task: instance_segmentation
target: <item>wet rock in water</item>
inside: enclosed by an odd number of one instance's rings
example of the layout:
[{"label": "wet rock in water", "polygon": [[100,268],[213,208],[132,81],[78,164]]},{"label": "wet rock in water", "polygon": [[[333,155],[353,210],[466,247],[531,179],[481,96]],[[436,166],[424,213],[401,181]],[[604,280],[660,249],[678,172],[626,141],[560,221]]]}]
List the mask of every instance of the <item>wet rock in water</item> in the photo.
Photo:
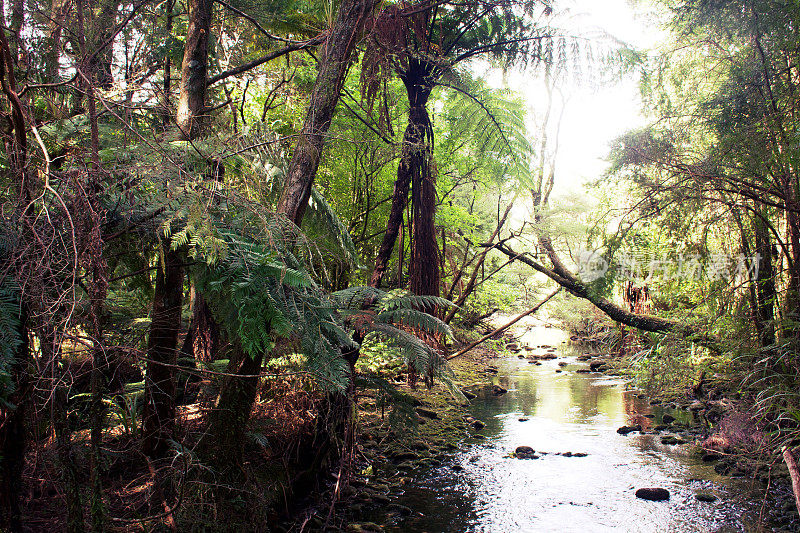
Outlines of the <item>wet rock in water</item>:
[{"label": "wet rock in water", "polygon": [[698,401],[693,401],[687,408],[691,411],[697,411],[701,410],[705,408],[705,406],[702,402]]},{"label": "wet rock in water", "polygon": [[492,393],[495,395],[502,395],[507,393],[507,389],[504,388],[498,385],[493,385],[492,388]]},{"label": "wet rock in water", "polygon": [[578,369],[577,368],[576,373],[589,373],[592,371],[588,369],[583,368],[582,369]]},{"label": "wet rock in water", "polygon": [[661,443],[667,445],[679,445],[686,444],[686,441],[682,439],[672,435],[668,435],[661,438]]},{"label": "wet rock in water", "polygon": [[482,430],[486,425],[485,423],[479,420],[476,419],[472,421],[469,424],[473,429],[478,430]]},{"label": "wet rock in water", "polygon": [[588,454],[584,452],[576,452],[572,454],[572,457],[584,457],[588,456]]},{"label": "wet rock in water", "polygon": [[517,420],[520,422],[525,422],[529,420],[528,418],[522,417]]},{"label": "wet rock in water", "polygon": [[555,359],[558,357],[553,353],[547,353],[541,356],[540,355],[540,359],[545,360],[550,360]]},{"label": "wet rock in water", "polygon": [[432,419],[439,419],[439,414],[434,411],[422,408],[417,408],[416,410],[417,414],[423,417],[429,418]]},{"label": "wet rock in water", "polygon": [[561,373],[564,371],[560,369],[556,369],[555,372],[557,373]]},{"label": "wet rock in water", "polygon": [[537,361],[536,361],[533,363],[537,366],[541,366],[542,364],[541,362]]},{"label": "wet rock in water", "polygon": [[409,460],[414,460],[419,459],[419,454],[414,452],[396,452],[391,455],[392,461],[396,464]]},{"label": "wet rock in water", "polygon": [[723,456],[719,454],[715,453],[707,453],[702,456],[702,461],[707,462],[712,462],[720,460]]},{"label": "wet rock in water", "polygon": [[465,469],[460,465],[456,464],[451,466],[451,470],[457,472],[463,471]]},{"label": "wet rock in water", "polygon": [[565,367],[569,364],[566,362],[562,362],[564,361],[560,362],[557,364],[561,367]]},{"label": "wet rock in water", "polygon": [[669,414],[664,414],[662,418],[663,423],[666,424],[670,424],[676,420],[677,419],[673,416]]},{"label": "wet rock in water", "polygon": [[535,450],[528,446],[520,446],[515,449],[514,456],[520,459],[535,459],[539,457],[535,455]]},{"label": "wet rock in water", "polygon": [[594,361],[590,362],[589,366],[591,371],[599,371],[603,369],[607,364],[606,361],[601,360],[599,361]]},{"label": "wet rock in water", "polygon": [[510,343],[506,345],[506,349],[507,349],[510,351],[518,351],[519,349],[519,345],[515,343]]},{"label": "wet rock in water", "polygon": [[477,398],[477,395],[471,392],[466,390],[462,390],[462,392],[467,399],[470,400]]},{"label": "wet rock in water", "polygon": [[564,457],[571,457],[573,456],[572,452],[568,451],[560,454]]},{"label": "wet rock in water", "polygon": [[734,465],[727,461],[719,461],[714,467],[715,472],[721,475],[729,475],[734,468]]},{"label": "wet rock in water", "polygon": [[667,500],[671,497],[669,491],[663,488],[640,488],[634,493],[637,498],[653,501],[662,501]]},{"label": "wet rock in water", "polygon": [[626,435],[632,432],[637,431],[641,431],[642,429],[641,425],[635,425],[631,426],[623,426],[619,428],[616,430],[618,434],[622,435]]},{"label": "wet rock in water", "polygon": [[412,509],[406,506],[394,503],[392,503],[387,506],[388,511],[396,515],[405,516],[409,516],[414,513]]},{"label": "wet rock in water", "polygon": [[698,493],[694,496],[698,501],[705,502],[713,502],[717,500],[718,499],[715,495],[708,493]]},{"label": "wet rock in water", "polygon": [[586,355],[581,355],[577,357],[577,360],[580,361],[584,362],[587,361],[593,357],[593,356],[589,354],[584,354]]},{"label": "wet rock in water", "polygon": [[380,533],[384,531],[384,528],[381,526],[372,522],[362,522],[358,523],[352,523],[348,525],[345,531],[348,533]]},{"label": "wet rock in water", "polygon": [[667,424],[662,424],[654,426],[654,431],[663,431],[669,428],[670,426]]},{"label": "wet rock in water", "polygon": [[527,357],[523,354],[519,354],[518,357],[520,359],[524,359]]}]

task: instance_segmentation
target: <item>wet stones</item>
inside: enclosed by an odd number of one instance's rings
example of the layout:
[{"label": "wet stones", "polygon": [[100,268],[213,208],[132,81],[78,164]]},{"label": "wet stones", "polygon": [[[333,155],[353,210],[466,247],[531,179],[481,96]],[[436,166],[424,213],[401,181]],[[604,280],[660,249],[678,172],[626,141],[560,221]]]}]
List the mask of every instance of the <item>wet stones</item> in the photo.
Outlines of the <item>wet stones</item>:
[{"label": "wet stones", "polygon": [[675,417],[669,414],[665,414],[662,416],[662,420],[664,424],[669,424],[673,423],[676,419]]},{"label": "wet stones", "polygon": [[492,386],[492,394],[496,396],[502,395],[508,393],[507,389],[506,389],[496,384]]},{"label": "wet stones", "polygon": [[516,458],[521,459],[537,459],[540,457],[535,454],[535,450],[528,446],[518,446],[515,450],[514,454]]},{"label": "wet stones", "polygon": [[416,411],[418,415],[426,418],[433,419],[440,419],[439,414],[434,411],[422,408],[417,408]]},{"label": "wet stones", "polygon": [[352,523],[347,526],[346,531],[348,533],[379,533],[384,531],[383,527],[377,524],[370,522],[363,522],[359,523]]},{"label": "wet stones", "polygon": [[635,492],[635,496],[638,498],[650,501],[664,501],[670,499],[670,493],[667,489],[661,488],[640,488]]},{"label": "wet stones", "polygon": [[678,437],[672,435],[668,435],[661,438],[661,443],[667,445],[679,445],[686,444],[686,441]]},{"label": "wet stones", "polygon": [[700,501],[701,502],[708,502],[708,503],[716,501],[718,499],[715,495],[708,493],[697,493],[695,496],[696,500]]},{"label": "wet stones", "polygon": [[606,369],[607,367],[607,362],[603,360],[597,360],[599,361],[594,361],[590,362],[589,367],[592,372],[599,372]]},{"label": "wet stones", "polygon": [[641,425],[634,425],[630,426],[623,426],[619,428],[616,430],[618,434],[623,435],[627,435],[632,432],[637,431],[642,431],[642,429]]}]

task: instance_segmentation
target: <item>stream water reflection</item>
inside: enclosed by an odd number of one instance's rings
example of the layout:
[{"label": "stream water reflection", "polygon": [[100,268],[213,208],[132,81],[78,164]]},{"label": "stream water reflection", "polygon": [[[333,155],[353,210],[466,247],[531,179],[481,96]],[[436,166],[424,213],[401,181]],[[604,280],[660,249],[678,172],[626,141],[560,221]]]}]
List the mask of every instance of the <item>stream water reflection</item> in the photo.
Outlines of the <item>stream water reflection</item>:
[{"label": "stream water reflection", "polygon": [[[451,461],[426,472],[417,472],[416,480],[396,502],[420,512],[386,529],[390,531],[461,532],[536,532],[541,531],[586,532],[618,531],[719,532],[758,530],[757,519],[760,505],[746,480],[733,480],[716,475],[711,465],[702,463],[686,446],[664,446],[659,435],[617,435],[616,428],[630,423],[659,424],[663,413],[625,389],[625,382],[595,373],[575,373],[586,365],[579,362],[563,331],[535,326],[521,340],[532,346],[553,345],[559,358],[534,365],[523,359],[511,358],[500,361],[494,382],[509,390],[505,395],[495,397],[487,386],[472,403],[472,415],[486,423],[485,440],[469,440]],[[633,494],[639,487],[665,487],[672,493],[669,502],[651,502],[638,499]],[[519,460],[508,456],[520,444],[546,453],[536,460]],[[700,491],[716,495],[718,500],[711,503],[696,501],[695,494]],[[557,455],[566,452],[589,454],[584,457]]]}]

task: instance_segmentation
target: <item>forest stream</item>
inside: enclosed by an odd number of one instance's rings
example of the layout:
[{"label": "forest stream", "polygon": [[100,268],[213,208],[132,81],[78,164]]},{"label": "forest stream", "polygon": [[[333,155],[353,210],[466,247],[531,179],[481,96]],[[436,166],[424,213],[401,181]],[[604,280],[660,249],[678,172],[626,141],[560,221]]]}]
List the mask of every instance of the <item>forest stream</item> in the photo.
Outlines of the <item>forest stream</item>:
[{"label": "forest stream", "polygon": [[[680,433],[665,431],[648,433],[648,429],[662,424],[664,415],[675,416],[675,425],[693,425],[691,411],[666,409],[650,404],[650,400],[619,379],[598,373],[575,372],[588,366],[577,360],[582,348],[571,344],[565,331],[538,325],[522,330],[519,343],[533,347],[533,354],[553,353],[556,357],[537,364],[516,355],[496,360],[497,374],[487,380],[487,386],[475,388],[470,410],[474,417],[486,423],[481,440],[467,439],[453,457],[439,466],[414,472],[414,480],[394,502],[415,511],[411,516],[388,523],[386,531],[568,531],[581,532],[614,531],[725,532],[762,530],[759,515],[770,514],[751,480],[717,475],[712,462],[703,462],[692,444],[668,445],[660,441],[671,434],[692,441],[691,429]],[[637,498],[634,491],[643,487],[663,487],[671,493],[669,501],[655,502]],[[522,444],[536,449],[537,459],[515,459],[511,453]],[[619,435],[617,428],[640,423],[644,432]],[[494,395],[488,380],[508,390],[506,394]]]}]

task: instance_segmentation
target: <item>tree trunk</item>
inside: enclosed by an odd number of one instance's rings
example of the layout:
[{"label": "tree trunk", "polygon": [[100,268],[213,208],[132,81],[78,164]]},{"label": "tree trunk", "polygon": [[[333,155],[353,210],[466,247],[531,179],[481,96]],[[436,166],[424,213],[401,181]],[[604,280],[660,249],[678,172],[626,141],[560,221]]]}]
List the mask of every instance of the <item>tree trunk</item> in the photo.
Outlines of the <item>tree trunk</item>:
[{"label": "tree trunk", "polygon": [[243,445],[245,438],[246,426],[256,399],[258,383],[264,354],[252,356],[245,353],[239,346],[235,346],[233,356],[230,361],[227,372],[231,375],[226,378],[216,405],[211,413],[207,431],[204,434],[198,446],[199,451],[224,474],[234,473],[242,462]]},{"label": "tree trunk", "polygon": [[763,219],[757,218],[754,221],[755,245],[755,251],[759,258],[758,271],[756,278],[756,307],[755,312],[760,338],[760,346],[765,347],[775,344],[774,305],[776,297],[775,276],[772,261],[772,245],[769,229]]},{"label": "tree trunk", "polygon": [[376,2],[375,0],[342,0],[336,18],[331,28],[329,37],[320,47],[320,55],[318,63],[318,73],[309,104],[305,122],[294,149],[293,157],[290,163],[283,192],[278,204],[278,210],[299,226],[301,222],[311,194],[311,190],[319,164],[326,134],[330,126],[350,62],[353,51],[360,38],[363,28]]},{"label": "tree trunk", "polygon": [[164,259],[157,272],[151,315],[151,322],[147,350],[147,369],[145,381],[145,402],[143,412],[143,452],[150,457],[163,457],[169,450],[169,439],[173,437],[175,414],[175,366],[177,362],[178,335],[180,330],[184,273],[180,253],[169,249],[169,243],[165,238],[160,244]]},{"label": "tree trunk", "polygon": [[20,342],[15,359],[9,370],[10,376],[15,389],[8,399],[8,404],[0,409],[0,529],[15,532],[22,531],[20,499],[22,492],[22,474],[25,463],[25,454],[28,442],[26,420],[32,393],[29,367],[31,363],[29,350],[26,312],[22,307],[18,333]]},{"label": "tree trunk", "polygon": [[193,139],[202,131],[205,113],[207,86],[208,58],[208,48],[213,6],[212,0],[189,0],[188,4],[189,14],[189,22],[185,42],[185,49],[182,66],[181,81],[176,122],[182,139],[186,140]]},{"label": "tree trunk", "polygon": [[[419,146],[422,141],[422,135],[417,126],[410,119],[404,134],[400,163],[398,164],[397,176],[394,187],[390,212],[387,224],[387,229],[383,236],[377,255],[374,269],[370,279],[369,285],[376,288],[380,288],[383,277],[387,269],[403,220],[404,213],[408,200],[411,178],[410,158],[415,146]],[[403,282],[398,275],[398,283]]]},{"label": "tree trunk", "polygon": [[431,82],[429,78],[432,67],[426,63],[411,59],[409,68],[400,75],[406,89],[410,106],[408,128],[412,128],[412,142],[403,144],[403,153],[401,159],[401,166],[407,165],[407,171],[410,175],[411,183],[412,224],[411,233],[411,255],[409,263],[409,289],[416,295],[440,295],[440,264],[438,243],[435,228],[436,195],[435,186],[435,170],[432,159],[432,142],[433,136],[432,125],[426,107],[432,88]]}]

